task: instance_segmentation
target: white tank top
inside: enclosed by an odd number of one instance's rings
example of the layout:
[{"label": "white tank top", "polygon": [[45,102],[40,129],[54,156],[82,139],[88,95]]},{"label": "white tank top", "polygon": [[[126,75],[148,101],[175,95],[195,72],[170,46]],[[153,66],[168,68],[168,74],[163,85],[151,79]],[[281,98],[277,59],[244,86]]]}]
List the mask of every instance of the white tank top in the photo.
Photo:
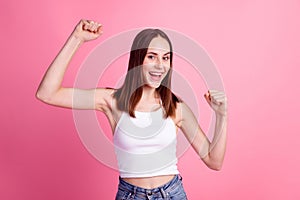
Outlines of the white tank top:
[{"label": "white tank top", "polygon": [[118,163],[119,170],[121,178],[130,177],[149,177],[163,175],[180,174],[177,168],[176,145],[177,141],[176,130],[176,125],[170,117],[166,118],[163,118],[163,110],[161,106],[158,110],[151,112],[143,112],[135,111],[136,118],[132,118],[128,113],[124,112],[122,114],[119,121],[116,126],[113,139],[115,151]]}]

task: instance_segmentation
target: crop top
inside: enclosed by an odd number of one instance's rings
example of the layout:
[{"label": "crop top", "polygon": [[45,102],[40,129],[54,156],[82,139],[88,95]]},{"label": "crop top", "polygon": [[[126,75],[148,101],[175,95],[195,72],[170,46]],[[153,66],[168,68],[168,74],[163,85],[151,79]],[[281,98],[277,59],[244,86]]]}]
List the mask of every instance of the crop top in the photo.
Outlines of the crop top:
[{"label": "crop top", "polygon": [[163,117],[163,110],[162,106],[158,110],[151,112],[145,112],[135,111],[136,118],[131,117],[127,112],[123,112],[116,126],[113,138],[116,157],[118,162],[119,171],[121,178],[130,177],[148,177],[164,175],[178,174],[177,164],[176,149],[177,138],[176,133],[176,125],[170,117],[166,118]]}]

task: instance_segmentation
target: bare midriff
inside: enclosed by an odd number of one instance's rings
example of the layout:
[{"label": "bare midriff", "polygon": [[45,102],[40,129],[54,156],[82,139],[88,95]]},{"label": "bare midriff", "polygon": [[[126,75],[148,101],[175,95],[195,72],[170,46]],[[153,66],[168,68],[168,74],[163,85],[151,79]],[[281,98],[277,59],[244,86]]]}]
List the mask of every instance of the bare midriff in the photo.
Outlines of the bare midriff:
[{"label": "bare midriff", "polygon": [[151,189],[162,186],[163,185],[167,183],[173,179],[175,175],[165,175],[161,176],[148,177],[136,178],[121,178],[125,181],[133,185],[143,188],[147,189]]}]

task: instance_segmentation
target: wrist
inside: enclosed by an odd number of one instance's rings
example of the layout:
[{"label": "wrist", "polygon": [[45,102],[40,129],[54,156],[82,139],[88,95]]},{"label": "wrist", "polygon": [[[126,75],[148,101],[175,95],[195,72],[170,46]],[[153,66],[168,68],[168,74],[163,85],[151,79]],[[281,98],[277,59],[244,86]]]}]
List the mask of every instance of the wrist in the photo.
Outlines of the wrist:
[{"label": "wrist", "polygon": [[216,111],[215,113],[217,117],[220,117],[227,118],[227,110],[226,112],[222,112],[222,113]]},{"label": "wrist", "polygon": [[80,45],[85,42],[83,40],[83,39],[79,37],[78,37],[74,32],[70,35],[69,40],[73,42],[77,45],[79,46]]}]

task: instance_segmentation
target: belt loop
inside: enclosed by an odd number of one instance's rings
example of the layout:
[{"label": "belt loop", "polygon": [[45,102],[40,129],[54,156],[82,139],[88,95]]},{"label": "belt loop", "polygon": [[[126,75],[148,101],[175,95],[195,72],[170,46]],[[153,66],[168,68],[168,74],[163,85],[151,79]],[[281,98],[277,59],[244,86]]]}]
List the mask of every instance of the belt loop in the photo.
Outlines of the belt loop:
[{"label": "belt loop", "polygon": [[179,173],[178,175],[180,180],[182,180],[183,179],[181,175]]},{"label": "belt loop", "polygon": [[163,188],[160,188],[160,191],[163,198],[166,199],[167,196],[166,193]]},{"label": "belt loop", "polygon": [[134,186],[133,194],[132,198],[134,198],[136,194],[137,186]]}]

